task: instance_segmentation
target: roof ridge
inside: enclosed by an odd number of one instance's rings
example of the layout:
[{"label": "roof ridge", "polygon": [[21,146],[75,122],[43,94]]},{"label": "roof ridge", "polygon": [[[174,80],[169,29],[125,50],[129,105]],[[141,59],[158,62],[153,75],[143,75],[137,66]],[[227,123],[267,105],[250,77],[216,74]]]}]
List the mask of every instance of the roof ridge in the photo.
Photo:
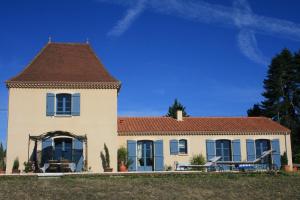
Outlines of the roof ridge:
[{"label": "roof ridge", "polygon": [[[262,118],[267,119],[271,119],[269,118],[264,116],[258,117],[239,116],[231,116],[233,117],[229,116],[191,116],[187,117],[183,117],[186,119],[192,118],[197,119],[201,118],[202,119],[210,118],[211,119],[215,118],[216,119],[260,119]],[[174,119],[174,118],[166,116],[118,116],[118,118],[170,118]]]},{"label": "roof ridge", "polygon": [[118,116],[118,118],[171,118],[174,119],[172,117],[162,116]]},{"label": "roof ridge", "polygon": [[[50,43],[46,43],[43,47],[27,65],[15,76],[5,81],[7,86],[11,83],[24,83],[27,84],[30,82],[34,83],[61,83],[68,82],[72,83],[85,82],[106,82],[114,82],[119,84],[118,89],[121,85],[121,82],[111,75],[107,68],[102,63],[91,47],[91,45],[86,43],[64,43],[52,42]],[[18,87],[22,87],[20,84]]]},{"label": "roof ridge", "polygon": [[52,43],[46,43],[46,45],[44,45],[44,46],[29,63],[30,64],[25,65],[27,66],[15,76],[14,76],[11,78],[5,81],[7,84],[10,80],[11,81],[15,78],[19,76],[27,70],[37,59],[48,46],[48,45]]},{"label": "roof ridge", "polygon": [[48,43],[49,45],[54,44],[58,44],[61,45],[59,44],[64,45],[79,45],[90,46],[90,44],[89,43],[85,43],[73,42],[52,42]]},{"label": "roof ridge", "polygon": [[[99,64],[103,66],[103,70],[107,73],[107,75],[111,77],[113,80],[118,81],[115,77],[110,74],[107,69],[106,69],[101,61],[101,60],[96,54],[91,46],[92,45],[87,44],[88,46],[88,48],[91,53],[96,59],[96,60]],[[121,81],[119,81],[120,83],[121,86]]]}]

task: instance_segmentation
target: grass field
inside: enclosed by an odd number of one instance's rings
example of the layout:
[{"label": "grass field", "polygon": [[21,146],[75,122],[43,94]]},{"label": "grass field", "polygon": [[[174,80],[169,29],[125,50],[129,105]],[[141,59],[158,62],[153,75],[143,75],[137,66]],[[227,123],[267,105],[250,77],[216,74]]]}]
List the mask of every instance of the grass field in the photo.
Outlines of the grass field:
[{"label": "grass field", "polygon": [[208,174],[178,175],[140,176],[98,176],[94,175],[76,176],[67,176],[60,178],[15,177],[0,177],[0,199],[67,199],[71,200],[78,199],[141,199],[145,200],[150,199],[255,199],[300,199],[300,174],[280,174],[276,175],[268,174]]}]

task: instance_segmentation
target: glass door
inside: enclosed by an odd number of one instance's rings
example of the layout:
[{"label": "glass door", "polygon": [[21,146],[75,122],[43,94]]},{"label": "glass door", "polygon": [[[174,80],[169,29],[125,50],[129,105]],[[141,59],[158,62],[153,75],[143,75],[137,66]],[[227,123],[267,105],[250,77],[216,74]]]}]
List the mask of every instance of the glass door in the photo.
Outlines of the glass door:
[{"label": "glass door", "polygon": [[67,160],[71,161],[72,159],[72,139],[68,138],[58,138],[54,139],[55,148],[54,153],[54,160],[60,161],[63,160]]},{"label": "glass door", "polygon": [[137,144],[137,157],[138,162],[137,164],[138,166],[137,170],[140,171],[153,171],[153,142],[151,141],[138,141]]}]

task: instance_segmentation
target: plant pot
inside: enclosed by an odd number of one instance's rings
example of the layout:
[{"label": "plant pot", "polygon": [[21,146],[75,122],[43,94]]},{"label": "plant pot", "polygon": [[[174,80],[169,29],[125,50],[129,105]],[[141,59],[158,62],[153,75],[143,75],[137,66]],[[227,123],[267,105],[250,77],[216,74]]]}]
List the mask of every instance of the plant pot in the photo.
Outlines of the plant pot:
[{"label": "plant pot", "polygon": [[19,174],[20,172],[20,170],[13,169],[12,172],[14,174]]},{"label": "plant pot", "polygon": [[291,170],[289,165],[284,165],[284,171],[288,172],[292,171]]},{"label": "plant pot", "polygon": [[126,166],[122,163],[119,168],[119,171],[122,172],[127,172],[128,171]]},{"label": "plant pot", "polygon": [[298,171],[298,167],[296,166],[293,167],[293,172],[297,172]]},{"label": "plant pot", "polygon": [[112,172],[113,170],[113,168],[106,168],[105,167],[104,172]]}]

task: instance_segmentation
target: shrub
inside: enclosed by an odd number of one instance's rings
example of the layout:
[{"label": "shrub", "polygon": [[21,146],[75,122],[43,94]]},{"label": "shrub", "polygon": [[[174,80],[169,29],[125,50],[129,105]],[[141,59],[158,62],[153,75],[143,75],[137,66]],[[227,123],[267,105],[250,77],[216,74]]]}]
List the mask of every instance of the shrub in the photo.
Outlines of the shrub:
[{"label": "shrub", "polygon": [[191,159],[190,163],[193,165],[204,165],[205,163],[205,157],[201,154],[197,155],[194,155]]},{"label": "shrub", "polygon": [[13,166],[13,170],[18,170],[19,168],[19,160],[17,157],[14,161]]},{"label": "shrub", "polygon": [[[201,154],[197,155],[195,155],[191,158],[190,163],[193,165],[204,165],[205,163],[205,157]],[[203,170],[205,169],[203,168],[198,168],[196,170],[204,171]]]},{"label": "shrub", "polygon": [[104,153],[101,151],[100,155],[101,157],[103,169],[107,169],[110,168],[110,158],[109,151],[105,143],[104,144]]},{"label": "shrub", "polygon": [[295,159],[294,160],[296,164],[300,164],[300,153],[299,153],[295,155]]},{"label": "shrub", "polygon": [[282,167],[283,165],[287,165],[288,163],[287,154],[285,151],[284,153],[281,157],[281,163]]}]

